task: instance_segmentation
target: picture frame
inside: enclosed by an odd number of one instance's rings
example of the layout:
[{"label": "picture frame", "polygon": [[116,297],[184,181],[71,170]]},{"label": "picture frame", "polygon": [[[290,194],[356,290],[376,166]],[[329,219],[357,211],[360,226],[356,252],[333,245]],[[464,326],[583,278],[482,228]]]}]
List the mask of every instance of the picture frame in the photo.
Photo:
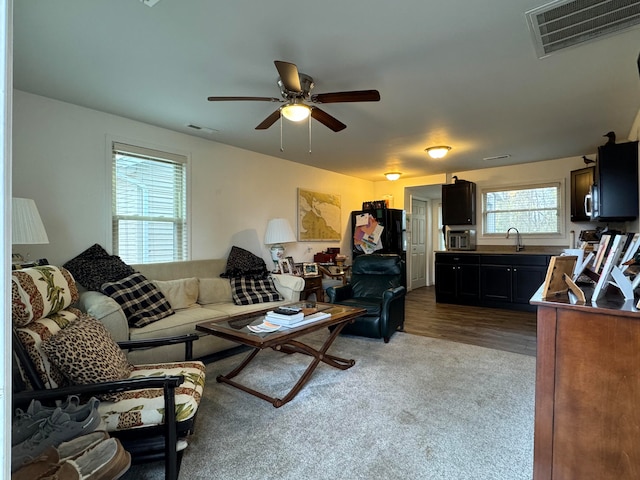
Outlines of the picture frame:
[{"label": "picture frame", "polygon": [[317,192],[298,187],[298,199],[297,203],[298,213],[298,242],[306,242],[341,241],[342,234],[341,217],[341,196],[336,194]]},{"label": "picture frame", "polygon": [[292,274],[292,265],[290,262],[289,257],[285,257],[287,258],[282,258],[278,260],[279,269],[281,274]]},{"label": "picture frame", "polygon": [[565,277],[571,279],[577,260],[577,256],[551,256],[541,294],[542,299],[546,299],[567,293],[571,286],[566,281]]},{"label": "picture frame", "polygon": [[301,273],[300,264],[296,264],[293,258],[294,257],[289,256],[288,257],[284,257],[288,260],[290,267],[290,273],[297,276],[301,275]]},{"label": "picture frame", "polygon": [[303,275],[306,276],[315,276],[319,275],[318,263],[303,263]]}]

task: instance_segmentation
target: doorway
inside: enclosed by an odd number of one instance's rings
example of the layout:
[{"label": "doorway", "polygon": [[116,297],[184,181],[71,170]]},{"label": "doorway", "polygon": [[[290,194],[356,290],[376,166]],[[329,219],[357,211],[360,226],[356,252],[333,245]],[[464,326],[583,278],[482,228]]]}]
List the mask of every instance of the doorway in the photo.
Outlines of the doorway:
[{"label": "doorway", "polygon": [[[442,234],[440,223],[441,219],[441,198],[442,184],[411,187],[406,187],[404,192],[405,202],[408,212],[407,224],[408,230],[407,247],[408,253],[407,268],[408,290],[425,286],[435,285],[435,256],[434,251],[443,249]],[[416,215],[416,220],[414,224],[414,211]],[[417,249],[414,256],[414,245]],[[417,201],[415,207],[413,201]]]},{"label": "doorway", "polygon": [[414,197],[412,197],[411,204],[411,215],[410,219],[411,225],[410,229],[411,233],[410,240],[410,290],[417,288],[427,286],[427,262],[426,258],[427,216],[427,209],[428,201]]}]

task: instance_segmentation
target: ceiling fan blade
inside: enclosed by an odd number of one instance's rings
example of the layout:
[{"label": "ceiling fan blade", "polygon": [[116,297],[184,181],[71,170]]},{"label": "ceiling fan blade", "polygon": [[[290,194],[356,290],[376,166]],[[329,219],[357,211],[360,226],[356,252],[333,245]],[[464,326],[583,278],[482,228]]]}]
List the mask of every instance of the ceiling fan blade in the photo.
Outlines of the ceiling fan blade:
[{"label": "ceiling fan blade", "polygon": [[207,97],[208,101],[264,101],[277,102],[281,102],[284,100],[278,98],[270,97],[227,97],[211,96]]},{"label": "ceiling fan blade", "polygon": [[262,130],[267,129],[271,126],[279,119],[281,115],[280,113],[280,109],[278,109],[275,111],[264,120],[254,129],[258,130]]},{"label": "ceiling fan blade", "polygon": [[360,91],[353,91],[339,92],[315,94],[311,95],[311,101],[318,103],[333,103],[356,102],[371,102],[380,100],[380,93],[376,90],[362,90]]},{"label": "ceiling fan blade", "polygon": [[281,61],[276,60],[274,63],[278,71],[281,80],[285,88],[290,91],[295,92],[302,92],[302,88],[300,82],[299,73],[296,65],[292,63]]},{"label": "ceiling fan blade", "polygon": [[311,116],[315,119],[329,128],[335,132],[341,131],[346,128],[346,125],[341,122],[334,117],[316,107],[311,108]]}]

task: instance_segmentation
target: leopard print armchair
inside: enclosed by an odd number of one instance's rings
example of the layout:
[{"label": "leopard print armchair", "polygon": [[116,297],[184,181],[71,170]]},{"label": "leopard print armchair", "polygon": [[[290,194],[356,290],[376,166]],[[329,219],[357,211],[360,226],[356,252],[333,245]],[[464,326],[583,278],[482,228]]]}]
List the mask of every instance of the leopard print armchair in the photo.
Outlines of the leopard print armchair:
[{"label": "leopard print armchair", "polygon": [[[12,303],[13,347],[19,374],[14,383],[13,407],[23,406],[33,399],[53,402],[63,400],[70,395],[92,395],[101,399],[98,409],[102,420],[100,428],[119,438],[125,448],[130,451],[137,461],[157,458],[159,452],[167,452],[165,459],[166,479],[177,479],[181,455],[194,428],[194,422],[205,384],[205,367],[202,362],[188,360],[170,363],[142,365],[132,365],[107,330],[98,320],[72,307],[79,295],[71,273],[60,267],[45,265],[12,272]],[[191,343],[194,338],[184,338]]]}]

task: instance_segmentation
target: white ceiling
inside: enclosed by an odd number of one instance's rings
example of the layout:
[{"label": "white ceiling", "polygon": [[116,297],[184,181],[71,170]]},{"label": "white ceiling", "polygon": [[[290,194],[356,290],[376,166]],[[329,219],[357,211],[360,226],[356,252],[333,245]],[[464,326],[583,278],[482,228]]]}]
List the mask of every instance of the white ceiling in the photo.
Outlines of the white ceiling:
[{"label": "white ceiling", "polygon": [[[403,178],[590,154],[606,140],[601,136],[613,129],[621,140],[627,137],[640,105],[637,59],[640,49],[640,32],[638,28],[537,59],[524,12],[547,2],[543,0],[397,0],[393,2],[378,0],[231,0],[160,0],[152,9],[137,0],[23,0],[14,2],[14,85],[17,89],[187,133],[198,135],[185,125],[194,124],[216,130],[200,137],[370,180],[382,180],[384,171],[403,171]],[[322,109],[348,126],[337,134],[315,121],[312,125],[312,153],[308,154],[308,126],[285,121],[283,128],[284,152],[280,152],[280,121],[265,131],[254,128],[280,105],[267,102],[207,102],[207,96],[253,96],[280,97],[274,60],[290,61],[315,80],[314,93],[374,89],[381,93],[381,102],[322,105]],[[423,149],[438,143],[454,147],[444,160],[429,160]],[[510,154],[507,160],[486,161],[482,158]]]}]

